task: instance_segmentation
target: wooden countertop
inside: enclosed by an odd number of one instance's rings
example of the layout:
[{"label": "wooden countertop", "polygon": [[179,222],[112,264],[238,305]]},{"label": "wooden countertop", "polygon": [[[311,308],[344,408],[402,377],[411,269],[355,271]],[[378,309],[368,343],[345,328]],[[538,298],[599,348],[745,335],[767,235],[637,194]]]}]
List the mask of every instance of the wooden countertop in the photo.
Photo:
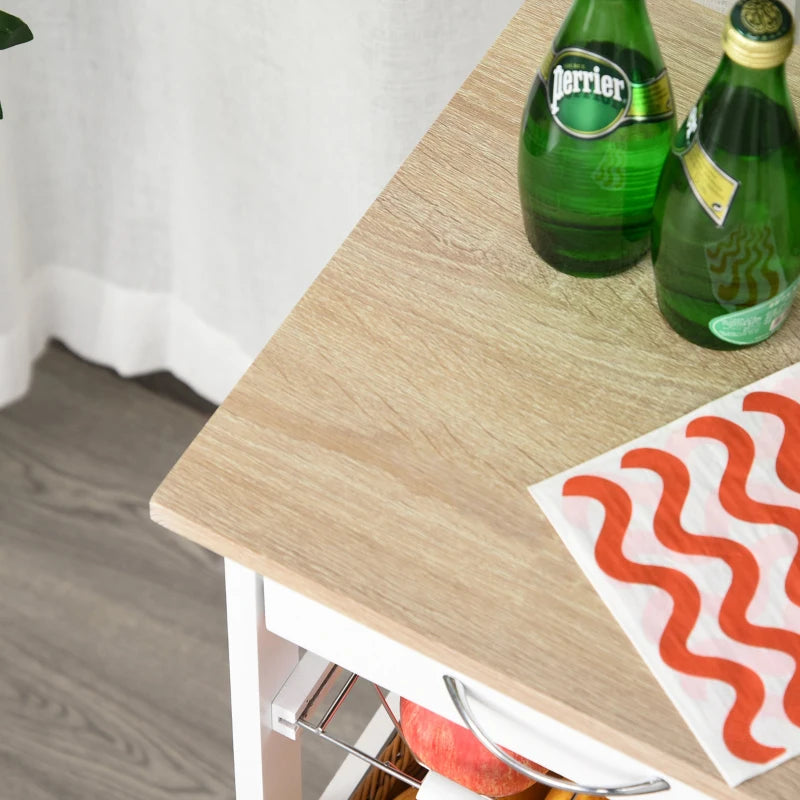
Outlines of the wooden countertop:
[{"label": "wooden countertop", "polygon": [[[587,282],[559,274],[535,258],[522,232],[516,184],[517,129],[530,82],[569,5],[568,0],[540,3],[528,0],[154,496],[152,517],[169,528],[283,583],[721,799],[795,800],[800,782],[798,758],[733,790],[727,787],[525,489],[528,485],[612,448],[797,360],[800,349],[800,310],[769,343],[735,353],[714,353],[687,344],[669,329],[657,312],[649,260],[617,277]],[[722,16],[686,0],[650,2],[651,16],[671,74],[681,121],[719,61]],[[798,68],[790,66],[794,98],[800,97]]]}]

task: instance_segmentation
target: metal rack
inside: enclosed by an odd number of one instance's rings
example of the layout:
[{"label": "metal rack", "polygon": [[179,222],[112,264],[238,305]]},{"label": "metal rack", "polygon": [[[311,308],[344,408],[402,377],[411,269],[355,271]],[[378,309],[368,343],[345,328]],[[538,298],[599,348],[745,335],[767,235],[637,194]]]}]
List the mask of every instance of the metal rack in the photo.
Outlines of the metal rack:
[{"label": "metal rack", "polygon": [[[394,764],[374,756],[330,733],[328,728],[360,676],[330,663],[308,651],[272,703],[272,728],[294,739],[299,728],[332,743],[375,768],[417,789],[422,788],[422,781],[408,774]],[[466,687],[455,677],[444,675],[443,680],[454,706],[464,723],[485,747],[499,759],[531,780],[551,788],[592,797],[629,797],[670,790],[670,784],[661,777],[622,786],[588,786],[565,779],[551,773],[539,771],[513,757],[487,735],[472,712]],[[400,738],[405,742],[400,726],[381,688],[372,683]]]},{"label": "metal rack", "polygon": [[[329,742],[373,767],[417,789],[422,785],[420,779],[408,774],[391,762],[382,760],[330,733],[328,729],[358,680],[365,680],[358,675],[323,661],[311,653],[306,653],[298,667],[273,701],[272,706],[273,728],[294,739],[298,728]],[[400,726],[383,690],[376,684],[369,682],[374,688],[398,735],[402,738]]]}]

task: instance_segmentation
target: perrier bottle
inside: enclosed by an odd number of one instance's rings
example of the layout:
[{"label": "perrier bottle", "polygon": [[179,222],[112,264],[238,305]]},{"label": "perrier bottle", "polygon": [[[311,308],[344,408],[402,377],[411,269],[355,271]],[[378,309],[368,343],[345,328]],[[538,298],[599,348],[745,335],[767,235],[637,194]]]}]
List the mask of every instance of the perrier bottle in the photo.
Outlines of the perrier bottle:
[{"label": "perrier bottle", "polygon": [[797,287],[800,268],[800,143],[795,115],[785,80],[784,63],[793,46],[793,25],[790,13],[778,0],[741,0],[733,7],[723,35],[724,54],[712,79],[675,138],[673,150],[665,164],[656,203],[653,248],[657,296],[662,313],[673,328],[692,342],[715,349],[731,349],[756,343],[769,337],[787,317]]},{"label": "perrier bottle", "polygon": [[575,0],[573,5],[533,83],[523,115],[519,151],[518,174],[524,224],[529,241],[542,258],[561,271],[580,276],[602,276],[621,271],[638,260],[649,248],[653,204],[657,183],[675,128],[671,89],[648,15],[645,0]]}]

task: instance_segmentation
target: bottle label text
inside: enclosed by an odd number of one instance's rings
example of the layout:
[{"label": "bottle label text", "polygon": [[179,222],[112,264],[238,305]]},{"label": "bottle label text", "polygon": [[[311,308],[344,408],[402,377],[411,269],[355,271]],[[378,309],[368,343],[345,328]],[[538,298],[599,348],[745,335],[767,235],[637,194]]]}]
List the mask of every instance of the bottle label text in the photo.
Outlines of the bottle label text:
[{"label": "bottle label text", "polygon": [[607,58],[580,48],[568,48],[555,53],[550,53],[542,66],[540,74],[547,93],[548,104],[552,117],[563,130],[577,138],[592,139],[605,137],[624,124],[669,119],[673,114],[672,96],[666,70],[647,83],[633,83],[623,69]]}]

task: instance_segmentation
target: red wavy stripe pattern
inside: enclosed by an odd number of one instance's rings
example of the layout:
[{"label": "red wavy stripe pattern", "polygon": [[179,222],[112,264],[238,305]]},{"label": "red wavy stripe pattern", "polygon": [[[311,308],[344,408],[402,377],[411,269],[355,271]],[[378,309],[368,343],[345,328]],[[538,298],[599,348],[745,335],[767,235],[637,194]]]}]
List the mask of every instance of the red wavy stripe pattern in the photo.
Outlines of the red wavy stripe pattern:
[{"label": "red wavy stripe pattern", "polygon": [[800,606],[800,509],[791,507],[760,502],[753,499],[746,493],[746,481],[755,459],[755,446],[747,431],[735,423],[720,417],[705,416],[696,419],[687,424],[686,437],[701,437],[717,439],[728,448],[728,462],[719,487],[719,498],[722,505],[729,514],[743,521],[760,524],[774,524],[782,526],[792,532],[798,540],[798,550],[788,570],[785,585],[786,593],[793,603]]},{"label": "red wavy stripe pattern", "polygon": [[785,749],[766,746],[756,741],[751,732],[752,723],[764,704],[765,690],[762,681],[754,671],[745,666],[724,658],[698,655],[688,651],[687,640],[699,617],[701,604],[699,591],[691,579],[678,570],[661,566],[640,564],[629,560],[623,553],[622,545],[632,514],[631,500],[623,488],[612,481],[596,476],[577,476],[566,480],[563,489],[564,496],[586,496],[600,501],[605,509],[605,519],[594,550],[597,563],[611,577],[624,582],[655,586],[668,593],[673,601],[673,610],[660,639],[659,649],[661,657],[667,665],[685,674],[722,681],[733,687],[736,697],[723,726],[723,740],[732,754],[748,762],[765,763],[781,755]]},{"label": "red wavy stripe pattern", "polygon": [[781,481],[792,491],[800,493],[800,404],[788,397],[770,392],[752,392],[744,398],[743,407],[745,411],[758,411],[773,414],[781,419],[785,427],[784,437],[776,461],[776,471]]},{"label": "red wavy stripe pattern", "polygon": [[729,637],[745,644],[784,652],[795,661],[795,670],[784,695],[784,709],[789,719],[800,727],[800,635],[789,630],[752,624],[746,618],[747,611],[756,593],[760,579],[758,562],[747,547],[731,539],[691,533],[683,528],[680,522],[680,516],[689,493],[690,477],[688,469],[680,459],[673,455],[657,449],[641,448],[623,455],[622,467],[646,469],[658,474],[663,483],[663,491],[654,517],[654,534],[663,545],[679,553],[719,558],[727,564],[732,574],[731,583],[721,605],[719,617],[720,628]]}]

